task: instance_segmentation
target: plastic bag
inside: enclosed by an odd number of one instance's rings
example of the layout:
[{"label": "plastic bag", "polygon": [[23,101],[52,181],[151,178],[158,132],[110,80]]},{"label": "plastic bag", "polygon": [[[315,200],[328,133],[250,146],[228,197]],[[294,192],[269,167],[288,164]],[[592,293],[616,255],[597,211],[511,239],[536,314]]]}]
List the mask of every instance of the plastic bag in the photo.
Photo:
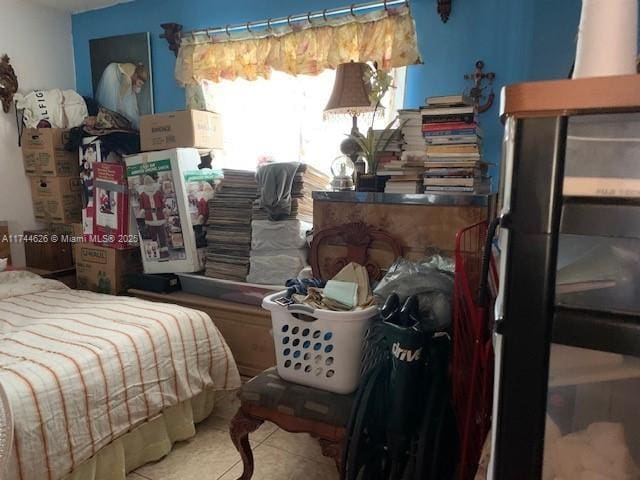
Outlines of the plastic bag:
[{"label": "plastic bag", "polygon": [[424,321],[423,328],[437,331],[446,330],[452,322],[451,301],[454,283],[453,268],[453,261],[439,254],[426,258],[418,263],[402,258],[395,262],[373,291],[376,302],[380,307],[391,293],[396,292],[403,302],[409,295],[416,295],[419,301],[420,311]]}]

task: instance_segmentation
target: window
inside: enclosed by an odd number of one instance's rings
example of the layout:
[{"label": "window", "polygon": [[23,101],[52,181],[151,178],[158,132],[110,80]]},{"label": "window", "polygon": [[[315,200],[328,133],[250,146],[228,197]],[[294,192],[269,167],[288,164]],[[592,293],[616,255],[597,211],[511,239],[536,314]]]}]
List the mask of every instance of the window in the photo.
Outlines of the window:
[{"label": "window", "polygon": [[[351,128],[351,118],[334,118],[323,121],[323,112],[332,90],[335,76],[335,70],[327,70],[317,76],[294,76],[274,71],[270,79],[223,81],[214,86],[215,109],[222,115],[225,150],[217,155],[215,165],[219,167],[254,170],[259,163],[265,159],[277,161],[303,161],[329,174],[332,161],[341,154],[339,145]],[[384,113],[375,119],[374,128],[382,129],[397,115],[397,109],[401,108],[404,92],[404,68],[394,70],[394,88],[389,91],[384,99]],[[363,134],[371,124],[371,116],[359,118],[358,127]]]}]

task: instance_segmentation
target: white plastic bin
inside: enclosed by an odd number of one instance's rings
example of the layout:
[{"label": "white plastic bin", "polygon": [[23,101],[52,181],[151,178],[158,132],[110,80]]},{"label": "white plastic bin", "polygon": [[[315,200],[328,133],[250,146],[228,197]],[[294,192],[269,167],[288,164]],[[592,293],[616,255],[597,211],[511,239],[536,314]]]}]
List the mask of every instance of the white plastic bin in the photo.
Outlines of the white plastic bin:
[{"label": "white plastic bin", "polygon": [[276,303],[275,299],[284,296],[285,292],[281,292],[265,297],[261,306],[271,312],[277,362],[277,369],[280,377],[288,381],[340,394],[349,394],[356,390],[360,377],[363,340],[371,320],[377,313],[377,306],[371,306],[364,309],[350,312],[339,312],[314,308],[308,305],[296,304],[283,306]]}]

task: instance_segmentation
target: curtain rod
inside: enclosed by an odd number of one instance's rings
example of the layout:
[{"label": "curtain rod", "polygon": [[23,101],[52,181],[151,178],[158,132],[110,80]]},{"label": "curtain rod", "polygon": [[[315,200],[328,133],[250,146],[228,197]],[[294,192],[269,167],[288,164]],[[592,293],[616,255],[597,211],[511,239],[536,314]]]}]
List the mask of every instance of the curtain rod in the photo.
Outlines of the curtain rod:
[{"label": "curtain rod", "polygon": [[334,16],[343,15],[349,13],[353,15],[357,12],[384,7],[385,9],[402,4],[410,5],[408,0],[380,0],[366,3],[354,4],[349,6],[323,10],[302,14],[290,15],[286,17],[272,18],[256,21],[247,22],[243,24],[229,24],[223,27],[219,27],[200,29],[187,32],[180,32],[180,36],[183,38],[187,36],[206,35],[208,36],[223,33],[230,35],[230,33],[245,30],[251,33],[253,28],[265,28],[269,29],[276,26],[295,22],[306,21],[313,24],[313,20],[321,18],[326,21],[328,16]]}]

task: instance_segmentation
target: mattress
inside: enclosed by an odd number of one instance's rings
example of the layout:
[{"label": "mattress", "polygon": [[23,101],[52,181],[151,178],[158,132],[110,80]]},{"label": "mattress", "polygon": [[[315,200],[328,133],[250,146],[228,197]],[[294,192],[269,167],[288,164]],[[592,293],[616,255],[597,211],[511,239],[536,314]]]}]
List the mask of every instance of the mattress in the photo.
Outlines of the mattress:
[{"label": "mattress", "polygon": [[58,480],[71,472],[105,446],[170,408],[194,397],[206,390],[236,389],[240,384],[239,375],[229,348],[210,318],[203,312],[179,306],[73,290],[56,281],[46,280],[27,272],[1,272],[0,277],[0,384],[5,390],[13,411],[14,435],[6,480]]}]

